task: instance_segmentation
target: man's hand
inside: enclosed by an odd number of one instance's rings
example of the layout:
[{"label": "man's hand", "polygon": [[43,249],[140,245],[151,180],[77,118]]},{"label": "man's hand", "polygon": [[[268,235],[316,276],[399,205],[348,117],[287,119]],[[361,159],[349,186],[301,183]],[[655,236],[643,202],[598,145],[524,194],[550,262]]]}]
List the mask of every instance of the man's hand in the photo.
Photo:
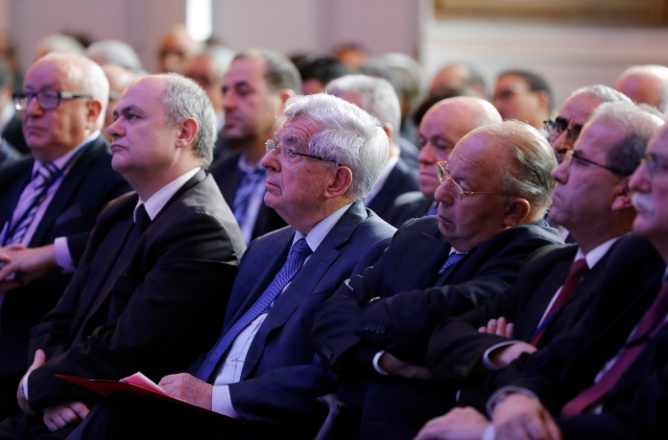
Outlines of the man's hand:
[{"label": "man's hand", "polygon": [[483,326],[478,329],[479,332],[484,333],[492,334],[508,338],[513,338],[514,324],[512,323],[508,323],[505,317],[500,317],[497,319],[493,319],[489,320],[487,326]]},{"label": "man's hand", "polygon": [[399,359],[387,352],[384,352],[378,360],[378,366],[382,369],[390,374],[403,377],[409,379],[415,379],[422,380],[433,379],[432,375],[426,367],[407,363]]},{"label": "man's hand", "polygon": [[519,342],[499,347],[493,350],[489,355],[489,361],[499,368],[502,368],[506,367],[516,359],[523,353],[533,353],[537,351],[537,348],[525,342]]},{"label": "man's hand", "polygon": [[181,373],[174,375],[169,375],[162,378],[158,385],[171,396],[200,407],[210,410],[212,409],[212,398],[213,386],[186,373]]},{"label": "man's hand", "polygon": [[510,395],[500,402],[494,410],[493,419],[495,430],[497,440],[525,439],[536,440],[561,440],[561,433],[558,427],[549,413],[538,400],[523,394],[518,393]]},{"label": "man's hand", "polygon": [[84,404],[80,402],[68,402],[47,408],[44,412],[43,421],[47,428],[52,432],[70,425],[78,425],[87,415],[89,411],[88,407]]},{"label": "man's hand", "polygon": [[[27,248],[22,244],[11,244],[0,249],[0,260],[4,262],[4,266],[0,270],[0,290],[8,290],[23,286],[44,275],[57,266],[53,244],[36,248]],[[7,279],[11,274],[15,274],[13,279]]]},{"label": "man's hand", "polygon": [[426,423],[424,427],[419,432],[415,440],[480,440],[490,423],[481,413],[470,407],[464,408],[455,408],[444,415],[433,419]]},{"label": "man's hand", "polygon": [[35,413],[30,406],[28,401],[23,391],[23,385],[26,375],[27,375],[45,363],[45,359],[46,360],[44,351],[40,349],[36,350],[33,362],[19,383],[17,393],[17,397],[19,406],[23,412],[29,415],[34,415]]}]

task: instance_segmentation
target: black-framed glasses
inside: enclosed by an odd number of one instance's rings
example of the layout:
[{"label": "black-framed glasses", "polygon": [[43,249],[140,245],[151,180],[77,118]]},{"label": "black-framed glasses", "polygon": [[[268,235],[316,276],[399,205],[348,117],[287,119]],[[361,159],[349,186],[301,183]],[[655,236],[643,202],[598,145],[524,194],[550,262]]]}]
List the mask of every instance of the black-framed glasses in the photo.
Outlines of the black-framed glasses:
[{"label": "black-framed glasses", "polygon": [[330,162],[334,163],[338,165],[336,161],[318,156],[308,154],[299,152],[294,149],[290,147],[285,146],[281,149],[278,143],[271,139],[270,139],[265,142],[266,150],[267,154],[273,150],[277,148],[279,153],[283,153],[284,158],[287,160],[298,156],[310,158],[322,161]]},{"label": "black-framed glasses", "polygon": [[464,196],[485,195],[494,195],[509,196],[522,197],[521,195],[513,193],[493,192],[471,191],[465,190],[455,181],[450,177],[449,172],[446,168],[448,161],[439,161],[437,164],[437,173],[438,179],[441,184],[445,183],[448,191],[452,198],[459,201],[463,200]]},{"label": "black-framed glasses", "polygon": [[566,119],[561,117],[557,117],[554,121],[550,120],[543,121],[545,130],[552,136],[558,137],[565,131],[567,131],[567,138],[570,145],[573,145],[578,138],[582,130],[583,126],[582,124],[575,124],[571,127],[569,127],[570,121]]},{"label": "black-framed glasses", "polygon": [[668,171],[668,158],[664,156],[659,155],[655,153],[646,153],[643,157],[642,161],[646,164],[648,172],[650,178],[654,178],[659,171]]},{"label": "black-framed glasses", "polygon": [[611,172],[620,176],[627,176],[632,173],[625,172],[617,168],[601,164],[592,160],[586,158],[581,155],[580,151],[573,150],[569,150],[564,156],[568,168],[572,165],[574,159],[581,162],[599,167],[607,170]]},{"label": "black-framed glasses", "polygon": [[37,92],[13,92],[12,97],[17,111],[22,111],[26,109],[31,99],[36,98],[40,107],[44,110],[52,110],[58,107],[62,99],[74,99],[78,98],[87,99],[92,99],[92,95],[73,92],[46,90],[41,90]]}]

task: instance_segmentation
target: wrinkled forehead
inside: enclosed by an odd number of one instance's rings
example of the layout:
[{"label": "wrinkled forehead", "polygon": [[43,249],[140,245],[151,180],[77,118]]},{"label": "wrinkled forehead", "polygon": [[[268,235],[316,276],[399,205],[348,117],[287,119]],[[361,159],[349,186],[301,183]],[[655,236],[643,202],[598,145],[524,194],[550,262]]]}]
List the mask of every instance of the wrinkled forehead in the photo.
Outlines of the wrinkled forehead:
[{"label": "wrinkled forehead", "polygon": [[299,147],[305,150],[308,148],[311,138],[322,130],[321,126],[307,116],[300,115],[292,119],[283,118],[280,124],[280,126],[276,135],[278,141],[290,146]]},{"label": "wrinkled forehead", "polygon": [[562,107],[559,113],[559,117],[566,119],[569,123],[583,125],[589,120],[594,111],[601,103],[592,95],[588,93],[584,93],[572,97],[567,100]]}]

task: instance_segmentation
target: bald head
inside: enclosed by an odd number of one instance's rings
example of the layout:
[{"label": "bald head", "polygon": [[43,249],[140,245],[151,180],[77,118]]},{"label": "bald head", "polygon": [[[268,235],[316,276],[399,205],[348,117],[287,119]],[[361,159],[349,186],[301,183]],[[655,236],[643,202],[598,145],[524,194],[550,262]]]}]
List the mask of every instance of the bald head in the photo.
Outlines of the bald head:
[{"label": "bald head", "polygon": [[623,93],[635,102],[647,104],[657,108],[661,111],[665,111],[668,100],[668,67],[657,65],[643,65],[641,66],[633,66],[624,71],[615,82],[614,88]]},{"label": "bald head", "polygon": [[435,191],[439,184],[437,176],[437,162],[447,160],[456,143],[465,135],[474,129],[492,124],[498,123],[502,121],[500,114],[489,102],[479,98],[466,96],[449,98],[437,103],[428,110],[419,126],[419,140],[421,151],[418,157],[420,174],[420,189],[427,197],[433,197]]}]

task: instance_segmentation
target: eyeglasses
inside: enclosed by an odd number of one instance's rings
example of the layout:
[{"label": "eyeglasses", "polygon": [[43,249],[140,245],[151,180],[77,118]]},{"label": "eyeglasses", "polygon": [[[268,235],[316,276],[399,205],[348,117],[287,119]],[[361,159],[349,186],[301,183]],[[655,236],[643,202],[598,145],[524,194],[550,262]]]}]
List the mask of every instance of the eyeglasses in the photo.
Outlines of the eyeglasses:
[{"label": "eyeglasses", "polygon": [[549,133],[550,137],[553,136],[557,137],[561,135],[563,131],[567,131],[568,138],[567,138],[570,145],[573,145],[578,138],[580,134],[583,127],[582,124],[573,124],[573,126],[569,128],[569,122],[566,118],[558,117],[554,121],[550,120],[543,121],[545,130]]},{"label": "eyeglasses", "polygon": [[469,191],[465,190],[456,182],[450,177],[449,172],[446,168],[448,161],[437,162],[438,168],[437,176],[439,181],[441,184],[445,183],[448,191],[452,198],[459,201],[463,200],[464,196],[483,195],[492,195],[511,196],[522,197],[521,195],[513,193],[491,192]]},{"label": "eyeglasses", "polygon": [[646,153],[643,158],[642,161],[646,164],[648,172],[650,178],[654,178],[656,174],[660,171],[668,171],[668,158],[660,156],[655,153]]},{"label": "eyeglasses", "polygon": [[[286,160],[299,156],[310,158],[322,161],[331,162],[338,164],[336,161],[318,156],[301,153],[296,151],[292,148],[285,146],[282,149],[282,153]],[[281,151],[279,145],[274,140],[268,139],[265,144],[267,154],[273,150],[278,148],[279,154]]]},{"label": "eyeglasses", "polygon": [[620,176],[627,176],[631,174],[621,170],[617,168],[604,165],[583,157],[579,151],[570,150],[565,154],[565,158],[568,168],[572,165],[574,159],[582,163],[590,164],[607,170],[611,172]]},{"label": "eyeglasses", "polygon": [[52,110],[58,107],[62,99],[73,99],[77,98],[88,99],[92,99],[92,95],[79,93],[48,90],[41,90],[37,92],[13,92],[12,97],[17,111],[22,111],[26,109],[31,99],[36,97],[39,105],[44,110]]}]

